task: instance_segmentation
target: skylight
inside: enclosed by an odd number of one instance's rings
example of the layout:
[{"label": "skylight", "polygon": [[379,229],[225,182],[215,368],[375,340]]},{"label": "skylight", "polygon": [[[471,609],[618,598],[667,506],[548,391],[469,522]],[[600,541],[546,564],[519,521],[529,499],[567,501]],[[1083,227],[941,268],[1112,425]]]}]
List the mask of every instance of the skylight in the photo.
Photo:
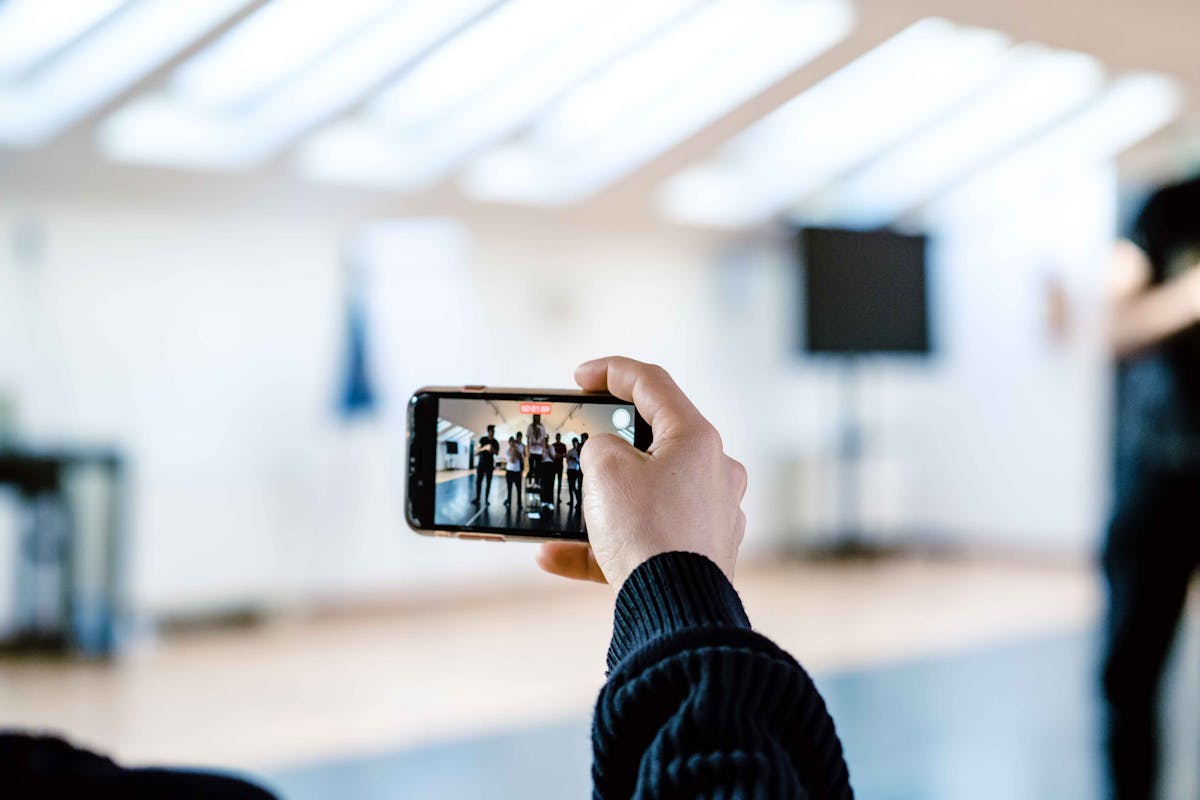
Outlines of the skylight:
[{"label": "skylight", "polygon": [[235,114],[213,113],[191,107],[186,101],[169,93],[138,100],[116,113],[101,129],[101,147],[112,158],[123,161],[230,171],[251,166],[270,158],[317,123],[360,100],[388,76],[417,58],[489,5],[495,0],[439,0],[436,4],[407,0],[243,111]]},{"label": "skylight", "polygon": [[1003,67],[1007,38],[996,32],[957,26],[941,19],[929,18],[914,24],[766,116],[730,142],[715,161],[689,169],[667,182],[660,200],[669,216],[684,222],[736,226],[761,221],[922,128],[996,79]]},{"label": "skylight", "polygon": [[[0,144],[27,147],[37,145],[55,136],[125,90],[242,7],[249,0],[207,0],[203,2],[178,2],[174,0],[138,0],[104,24],[91,29],[75,44],[44,63],[18,83],[0,87]],[[50,3],[38,0],[40,6],[72,18],[77,28],[85,17],[64,9],[73,8],[73,3]],[[34,34],[44,44],[55,37]],[[53,24],[60,37],[64,29],[57,20]],[[102,6],[92,6],[93,16],[97,16]],[[13,8],[25,8],[24,2]],[[14,36],[22,35],[19,27]]]},{"label": "skylight", "polygon": [[[453,39],[429,60],[430,67],[413,69],[374,104],[370,115],[331,125],[311,138],[300,151],[299,166],[304,175],[318,180],[400,189],[418,188],[439,180],[476,151],[520,130],[566,91],[677,18],[699,0],[664,0],[650,4],[640,0],[624,0],[600,5],[581,3],[569,15],[572,24],[565,26],[561,14],[543,28],[559,31],[552,41],[502,72],[479,69],[473,50],[459,46],[459,38]],[[488,14],[460,38],[471,41],[476,33],[502,41],[508,38],[508,17]],[[401,112],[400,96],[409,98],[413,104]],[[447,75],[443,82],[431,82],[440,71]],[[437,94],[420,101],[422,92]],[[588,7],[592,14],[579,13]]]},{"label": "skylight", "polygon": [[533,128],[526,140],[483,155],[466,173],[463,184],[469,193],[484,199],[543,204],[565,203],[582,199],[616,181],[802,65],[844,37],[852,25],[851,7],[840,0],[807,0],[801,3],[778,0],[721,0],[703,6],[664,33],[632,51],[589,80],[572,89]]}]

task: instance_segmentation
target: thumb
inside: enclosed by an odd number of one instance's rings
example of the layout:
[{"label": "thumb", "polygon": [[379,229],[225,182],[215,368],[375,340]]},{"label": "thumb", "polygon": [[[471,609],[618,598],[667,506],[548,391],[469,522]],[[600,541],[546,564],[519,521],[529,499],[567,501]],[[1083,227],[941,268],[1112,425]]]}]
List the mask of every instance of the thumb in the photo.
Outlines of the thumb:
[{"label": "thumb", "polygon": [[586,478],[590,474],[594,475],[603,472],[609,464],[618,463],[632,457],[645,456],[631,444],[625,440],[613,434],[603,433],[591,438],[580,454],[580,466]]}]

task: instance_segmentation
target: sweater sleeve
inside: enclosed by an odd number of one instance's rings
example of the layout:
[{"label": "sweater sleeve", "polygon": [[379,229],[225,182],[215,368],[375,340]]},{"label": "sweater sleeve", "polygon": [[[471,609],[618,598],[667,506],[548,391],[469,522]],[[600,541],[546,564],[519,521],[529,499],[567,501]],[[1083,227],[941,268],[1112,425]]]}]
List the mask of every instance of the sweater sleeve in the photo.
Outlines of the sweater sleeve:
[{"label": "sweater sleeve", "polygon": [[593,726],[594,796],[599,800],[677,798],[849,798],[853,797],[839,739],[821,696],[803,667],[770,640],[752,631],[739,597],[720,569],[708,559],[697,554],[676,552],[658,555],[638,567],[622,587],[617,598],[613,637],[608,656],[609,676],[597,702]]}]

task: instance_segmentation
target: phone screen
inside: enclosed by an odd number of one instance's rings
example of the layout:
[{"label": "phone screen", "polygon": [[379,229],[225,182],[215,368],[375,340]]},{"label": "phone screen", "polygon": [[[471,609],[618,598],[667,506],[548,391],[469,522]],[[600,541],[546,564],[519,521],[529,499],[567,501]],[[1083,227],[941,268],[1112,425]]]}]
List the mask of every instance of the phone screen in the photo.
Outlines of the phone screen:
[{"label": "phone screen", "polygon": [[586,532],[582,511],[583,485],[580,456],[590,438],[607,432],[635,444],[637,418],[632,404],[583,400],[541,399],[455,398],[442,397],[437,400],[437,457],[433,509],[434,525],[439,528],[525,532],[534,536],[543,535],[581,538]]}]

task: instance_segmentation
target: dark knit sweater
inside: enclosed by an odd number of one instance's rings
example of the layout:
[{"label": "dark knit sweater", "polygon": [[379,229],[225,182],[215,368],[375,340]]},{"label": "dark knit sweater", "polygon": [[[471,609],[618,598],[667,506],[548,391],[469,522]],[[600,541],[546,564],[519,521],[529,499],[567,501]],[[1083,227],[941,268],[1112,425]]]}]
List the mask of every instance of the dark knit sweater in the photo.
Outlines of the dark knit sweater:
[{"label": "dark knit sweater", "polygon": [[[593,729],[595,798],[752,800],[852,798],[841,746],[819,693],[798,663],[769,640],[753,632],[735,590],[713,562],[694,553],[668,553],[649,560],[634,571],[618,594],[609,656],[609,680],[598,698]],[[230,777],[154,769],[123,769],[105,757],[75,748],[60,740],[0,731],[0,772],[4,797],[23,798],[85,797],[97,799],[270,800],[269,792]]]},{"label": "dark knit sweater", "polygon": [[849,798],[853,796],[840,742],[820,694],[803,668],[770,640],[753,632],[736,591],[713,561],[697,554],[676,552],[656,556],[638,567],[621,587],[616,604],[613,636],[608,656],[609,676],[597,702],[593,726],[593,791],[596,799],[719,798],[755,800]]}]

